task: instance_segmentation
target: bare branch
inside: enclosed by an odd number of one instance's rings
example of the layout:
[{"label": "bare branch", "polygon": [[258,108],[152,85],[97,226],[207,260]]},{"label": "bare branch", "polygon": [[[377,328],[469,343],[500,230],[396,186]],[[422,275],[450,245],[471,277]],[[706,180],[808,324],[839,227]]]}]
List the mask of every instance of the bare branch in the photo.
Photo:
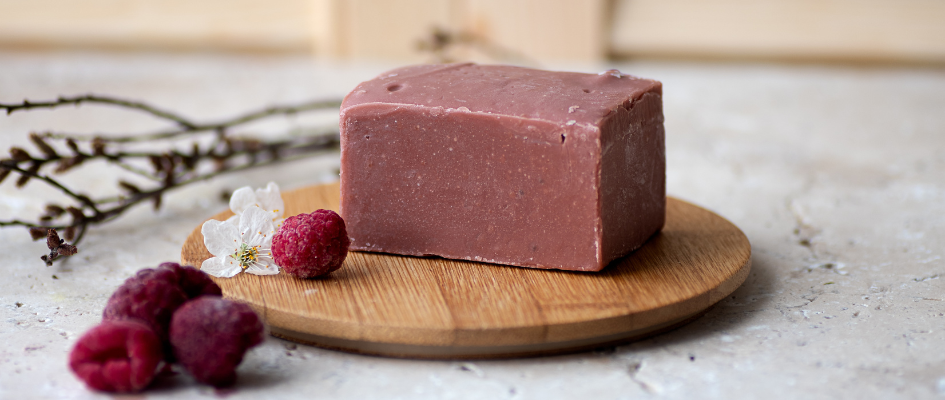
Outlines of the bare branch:
[{"label": "bare branch", "polygon": [[16,111],[43,108],[54,108],[67,105],[73,105],[77,106],[83,103],[94,103],[114,105],[145,112],[159,118],[169,120],[184,128],[193,128],[196,124],[183,117],[173,113],[156,108],[140,102],[120,99],[112,97],[88,94],[71,97],[66,97],[60,96],[57,100],[40,102],[31,102],[25,99],[22,103],[12,104],[6,104],[0,103],[0,109],[5,110],[8,115]]},{"label": "bare branch", "polygon": [[[28,229],[32,237],[46,236],[50,252],[41,258],[49,265],[59,258],[74,254],[89,228],[117,218],[130,208],[149,201],[158,209],[166,192],[192,183],[243,170],[297,160],[339,147],[338,129],[323,129],[312,132],[294,132],[289,138],[266,141],[250,137],[234,137],[229,134],[230,128],[270,117],[291,115],[308,111],[338,107],[339,101],[314,101],[295,105],[266,108],[213,124],[198,124],[180,116],[143,103],[103,96],[86,95],[74,97],[61,97],[56,101],[33,103],[28,101],[18,104],[0,104],[7,112],[92,103],[108,104],[146,112],[177,124],[177,129],[143,135],[87,136],[56,133],[31,133],[29,138],[39,151],[33,154],[22,148],[10,147],[10,158],[0,160],[0,182],[9,175],[16,175],[16,184],[21,187],[31,180],[43,182],[72,199],[73,205],[48,205],[36,222],[14,219],[0,222],[0,227],[20,226]],[[127,172],[147,178],[149,184],[131,183],[123,178],[118,181],[119,196],[89,196],[76,192],[61,180],[43,172],[51,167],[55,173],[82,169],[91,160],[102,160]],[[179,151],[171,139],[194,137],[188,151]],[[197,140],[201,134],[215,134],[211,144],[201,146]],[[145,150],[128,151],[121,149],[123,143],[140,143],[137,147]],[[62,155],[56,150],[55,141],[59,141],[71,154]],[[62,230],[70,244],[60,238],[55,230]]]},{"label": "bare branch", "polygon": [[144,134],[116,136],[105,136],[100,134],[86,135],[48,132],[44,133],[43,137],[55,139],[69,139],[84,141],[95,141],[117,143],[142,142],[174,138],[199,133],[215,132],[240,125],[274,116],[296,114],[315,110],[339,108],[341,102],[337,100],[318,100],[295,105],[270,107],[249,113],[227,120],[214,123],[204,124],[192,123],[188,126],[184,126],[180,129],[167,130]]}]

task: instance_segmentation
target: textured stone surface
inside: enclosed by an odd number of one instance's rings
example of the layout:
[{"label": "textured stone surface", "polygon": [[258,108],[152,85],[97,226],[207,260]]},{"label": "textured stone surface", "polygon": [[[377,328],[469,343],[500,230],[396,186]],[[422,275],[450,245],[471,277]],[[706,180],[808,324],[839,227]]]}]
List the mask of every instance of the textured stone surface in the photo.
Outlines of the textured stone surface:
[{"label": "textured stone surface", "polygon": [[[607,398],[756,398],[775,393],[788,398],[940,398],[945,395],[945,296],[945,134],[945,70],[720,64],[635,63],[615,68],[663,81],[667,139],[668,193],[716,211],[742,228],[753,244],[754,268],[743,286],[700,319],[677,330],[644,341],[596,352],[517,360],[462,362],[415,361],[359,356],[304,346],[270,338],[247,354],[229,399],[255,398],[262,394],[291,398],[386,399],[538,399],[592,397]],[[4,257],[0,293],[0,397],[98,398],[67,371],[67,353],[79,336],[97,323],[110,293],[138,269],[177,259],[183,239],[201,220],[226,208],[218,192],[248,184],[262,186],[273,178],[287,190],[329,179],[338,159],[328,158],[217,179],[173,194],[166,199],[167,207],[155,215],[145,206],[92,232],[73,260],[47,268],[38,258],[45,246],[18,229],[0,229],[0,252]],[[314,63],[307,59],[144,54],[0,53],[0,103],[93,91],[143,99],[171,109],[213,120],[260,106],[324,96],[342,96],[359,82],[392,67],[388,65],[346,66]],[[0,117],[0,147],[26,145],[29,130],[114,131],[155,128],[158,123],[139,115],[85,106],[78,110],[41,111]],[[8,181],[0,185],[0,218],[34,215],[52,193],[34,182],[21,192]],[[180,375],[161,379],[145,394],[150,398],[216,397],[217,393]],[[105,172],[96,179],[79,180],[91,191],[111,190],[115,176]],[[612,66],[587,66],[583,71],[596,72]]]}]

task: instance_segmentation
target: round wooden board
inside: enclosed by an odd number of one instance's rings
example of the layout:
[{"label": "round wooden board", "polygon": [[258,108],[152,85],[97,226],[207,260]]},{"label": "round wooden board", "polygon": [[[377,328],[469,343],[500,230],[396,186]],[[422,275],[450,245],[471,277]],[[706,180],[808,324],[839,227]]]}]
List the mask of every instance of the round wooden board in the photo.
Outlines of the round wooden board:
[{"label": "round wooden board", "polygon": [[[731,293],[747,278],[751,262],[751,247],[746,237],[736,226],[712,212],[677,199],[669,198],[665,228],[632,254],[595,273],[531,269],[436,258],[423,258],[351,251],[341,269],[319,279],[301,280],[284,273],[272,276],[238,275],[233,278],[215,278],[226,297],[249,304],[266,320],[273,335],[298,342],[359,353],[416,358],[501,358],[576,351],[629,341],[671,329],[698,317],[714,304]],[[337,183],[303,188],[283,194],[287,216],[323,208],[338,211],[339,191]],[[210,255],[205,248],[199,225],[188,237],[182,248],[182,263],[198,266]],[[233,214],[228,210],[213,217],[222,220]]]}]

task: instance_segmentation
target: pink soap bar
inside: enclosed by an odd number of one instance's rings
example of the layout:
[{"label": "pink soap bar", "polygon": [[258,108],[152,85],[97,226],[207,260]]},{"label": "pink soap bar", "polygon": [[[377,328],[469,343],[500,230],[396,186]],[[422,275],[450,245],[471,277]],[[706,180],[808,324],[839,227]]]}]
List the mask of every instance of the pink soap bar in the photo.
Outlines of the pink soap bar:
[{"label": "pink soap bar", "polygon": [[454,64],[409,66],[391,71],[359,85],[345,98],[341,108],[341,209],[354,250],[449,258],[538,268],[597,271],[637,248],[663,227],[665,216],[665,159],[661,82],[625,75],[615,70],[597,74],[546,71],[506,66]]}]

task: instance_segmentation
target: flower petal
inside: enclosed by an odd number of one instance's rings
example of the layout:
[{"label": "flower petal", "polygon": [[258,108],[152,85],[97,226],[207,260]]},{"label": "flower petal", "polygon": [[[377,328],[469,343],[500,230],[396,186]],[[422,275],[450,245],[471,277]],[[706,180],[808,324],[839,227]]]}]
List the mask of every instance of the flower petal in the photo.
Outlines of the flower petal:
[{"label": "flower petal", "polygon": [[236,214],[228,218],[225,222],[232,225],[238,229],[239,227],[240,214]]},{"label": "flower petal", "polygon": [[231,210],[238,215],[245,211],[246,208],[257,204],[256,196],[251,187],[247,186],[235,190],[231,197],[229,205]]},{"label": "flower petal", "polygon": [[265,189],[258,189],[255,191],[255,195],[257,203],[261,208],[272,213],[271,219],[276,219],[281,218],[284,212],[284,203],[278,185],[270,181]]},{"label": "flower petal", "polygon": [[234,276],[239,273],[241,269],[237,261],[233,258],[229,256],[224,257],[215,257],[205,260],[202,264],[200,270],[210,275],[217,277],[224,277],[229,278]]},{"label": "flower petal", "polygon": [[204,238],[204,243],[208,251],[215,256],[225,256],[233,254],[238,250],[240,243],[239,229],[232,224],[224,221],[214,220],[208,220],[202,225],[201,232]]},{"label": "flower petal", "polygon": [[245,272],[252,274],[259,275],[273,275],[279,273],[279,268],[272,259],[267,257],[263,257],[248,267]]},{"label": "flower petal", "polygon": [[261,246],[269,249],[274,231],[274,227],[269,213],[260,208],[255,206],[251,206],[245,210],[240,220],[240,224],[239,231],[242,242],[252,246]]}]

